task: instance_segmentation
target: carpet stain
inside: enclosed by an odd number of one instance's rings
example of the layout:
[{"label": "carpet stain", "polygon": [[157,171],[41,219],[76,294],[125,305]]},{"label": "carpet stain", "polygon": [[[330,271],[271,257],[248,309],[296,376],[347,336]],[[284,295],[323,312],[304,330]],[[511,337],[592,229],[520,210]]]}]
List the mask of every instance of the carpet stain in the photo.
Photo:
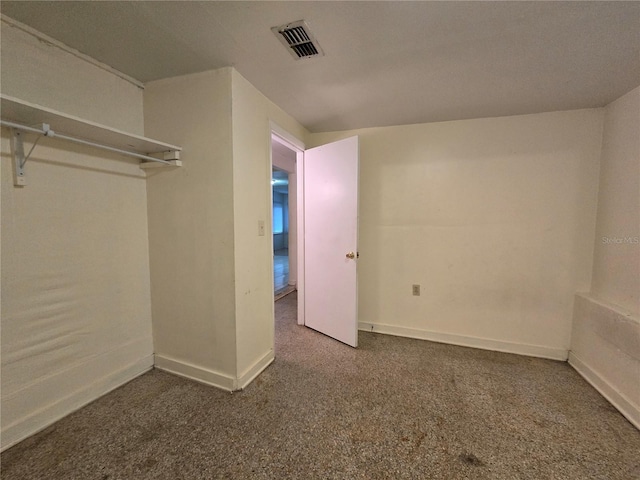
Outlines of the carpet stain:
[{"label": "carpet stain", "polygon": [[146,443],[155,441],[159,436],[159,432],[160,428],[156,429],[153,429],[145,430],[140,434],[139,439],[140,442]]},{"label": "carpet stain", "polygon": [[484,466],[484,463],[473,454],[469,453],[464,453],[459,455],[459,460],[463,463],[468,465],[473,466],[479,467]]}]

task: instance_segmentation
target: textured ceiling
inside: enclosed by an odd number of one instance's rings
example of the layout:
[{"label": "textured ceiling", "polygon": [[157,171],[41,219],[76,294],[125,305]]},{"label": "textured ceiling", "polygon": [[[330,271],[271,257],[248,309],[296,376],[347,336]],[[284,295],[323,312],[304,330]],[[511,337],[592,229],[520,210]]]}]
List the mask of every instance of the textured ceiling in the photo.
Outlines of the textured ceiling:
[{"label": "textured ceiling", "polygon": [[[640,84],[640,2],[239,2],[63,2],[25,2],[1,1],[1,12],[143,82],[232,65],[264,94],[313,132],[529,113],[603,106]],[[325,52],[325,57],[295,61],[270,31],[270,27],[301,19],[307,20]]]}]

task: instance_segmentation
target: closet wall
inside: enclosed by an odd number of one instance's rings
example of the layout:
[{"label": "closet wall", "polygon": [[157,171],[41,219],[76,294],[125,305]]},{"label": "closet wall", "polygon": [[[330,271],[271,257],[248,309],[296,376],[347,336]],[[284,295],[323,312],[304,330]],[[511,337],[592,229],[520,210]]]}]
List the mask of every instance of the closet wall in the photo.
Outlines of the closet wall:
[{"label": "closet wall", "polygon": [[[42,138],[26,166],[28,185],[22,188],[13,187],[9,129],[2,128],[1,153],[2,296],[1,343],[2,448],[6,448],[153,366],[145,178],[136,161],[55,139]],[[1,32],[1,92],[5,94],[137,134],[143,134],[142,90],[121,78],[3,22]],[[25,133],[25,149],[29,149],[36,136]]]},{"label": "closet wall", "polygon": [[145,88],[144,105],[146,134],[182,146],[183,167],[151,176],[148,180],[148,203],[154,336],[156,365],[160,368],[230,390],[235,388],[236,345],[235,328],[233,177],[231,136],[231,68],[149,82]]}]

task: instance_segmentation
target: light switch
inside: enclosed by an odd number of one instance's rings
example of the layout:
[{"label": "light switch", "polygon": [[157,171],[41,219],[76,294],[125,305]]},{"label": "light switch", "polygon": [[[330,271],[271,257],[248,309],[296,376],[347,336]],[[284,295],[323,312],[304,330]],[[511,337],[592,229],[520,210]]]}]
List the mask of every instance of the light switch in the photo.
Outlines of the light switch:
[{"label": "light switch", "polygon": [[258,223],[258,235],[260,236],[264,236],[265,234],[265,224],[264,220],[259,220]]}]

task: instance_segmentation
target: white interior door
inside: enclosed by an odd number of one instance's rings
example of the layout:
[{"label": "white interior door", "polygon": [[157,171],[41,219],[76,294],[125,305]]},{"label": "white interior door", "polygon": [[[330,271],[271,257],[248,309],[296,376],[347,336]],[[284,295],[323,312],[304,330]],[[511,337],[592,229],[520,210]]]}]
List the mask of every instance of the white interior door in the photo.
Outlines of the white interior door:
[{"label": "white interior door", "polygon": [[307,150],[304,155],[304,325],[357,348],[357,274],[358,169],[359,147],[358,136]]}]

